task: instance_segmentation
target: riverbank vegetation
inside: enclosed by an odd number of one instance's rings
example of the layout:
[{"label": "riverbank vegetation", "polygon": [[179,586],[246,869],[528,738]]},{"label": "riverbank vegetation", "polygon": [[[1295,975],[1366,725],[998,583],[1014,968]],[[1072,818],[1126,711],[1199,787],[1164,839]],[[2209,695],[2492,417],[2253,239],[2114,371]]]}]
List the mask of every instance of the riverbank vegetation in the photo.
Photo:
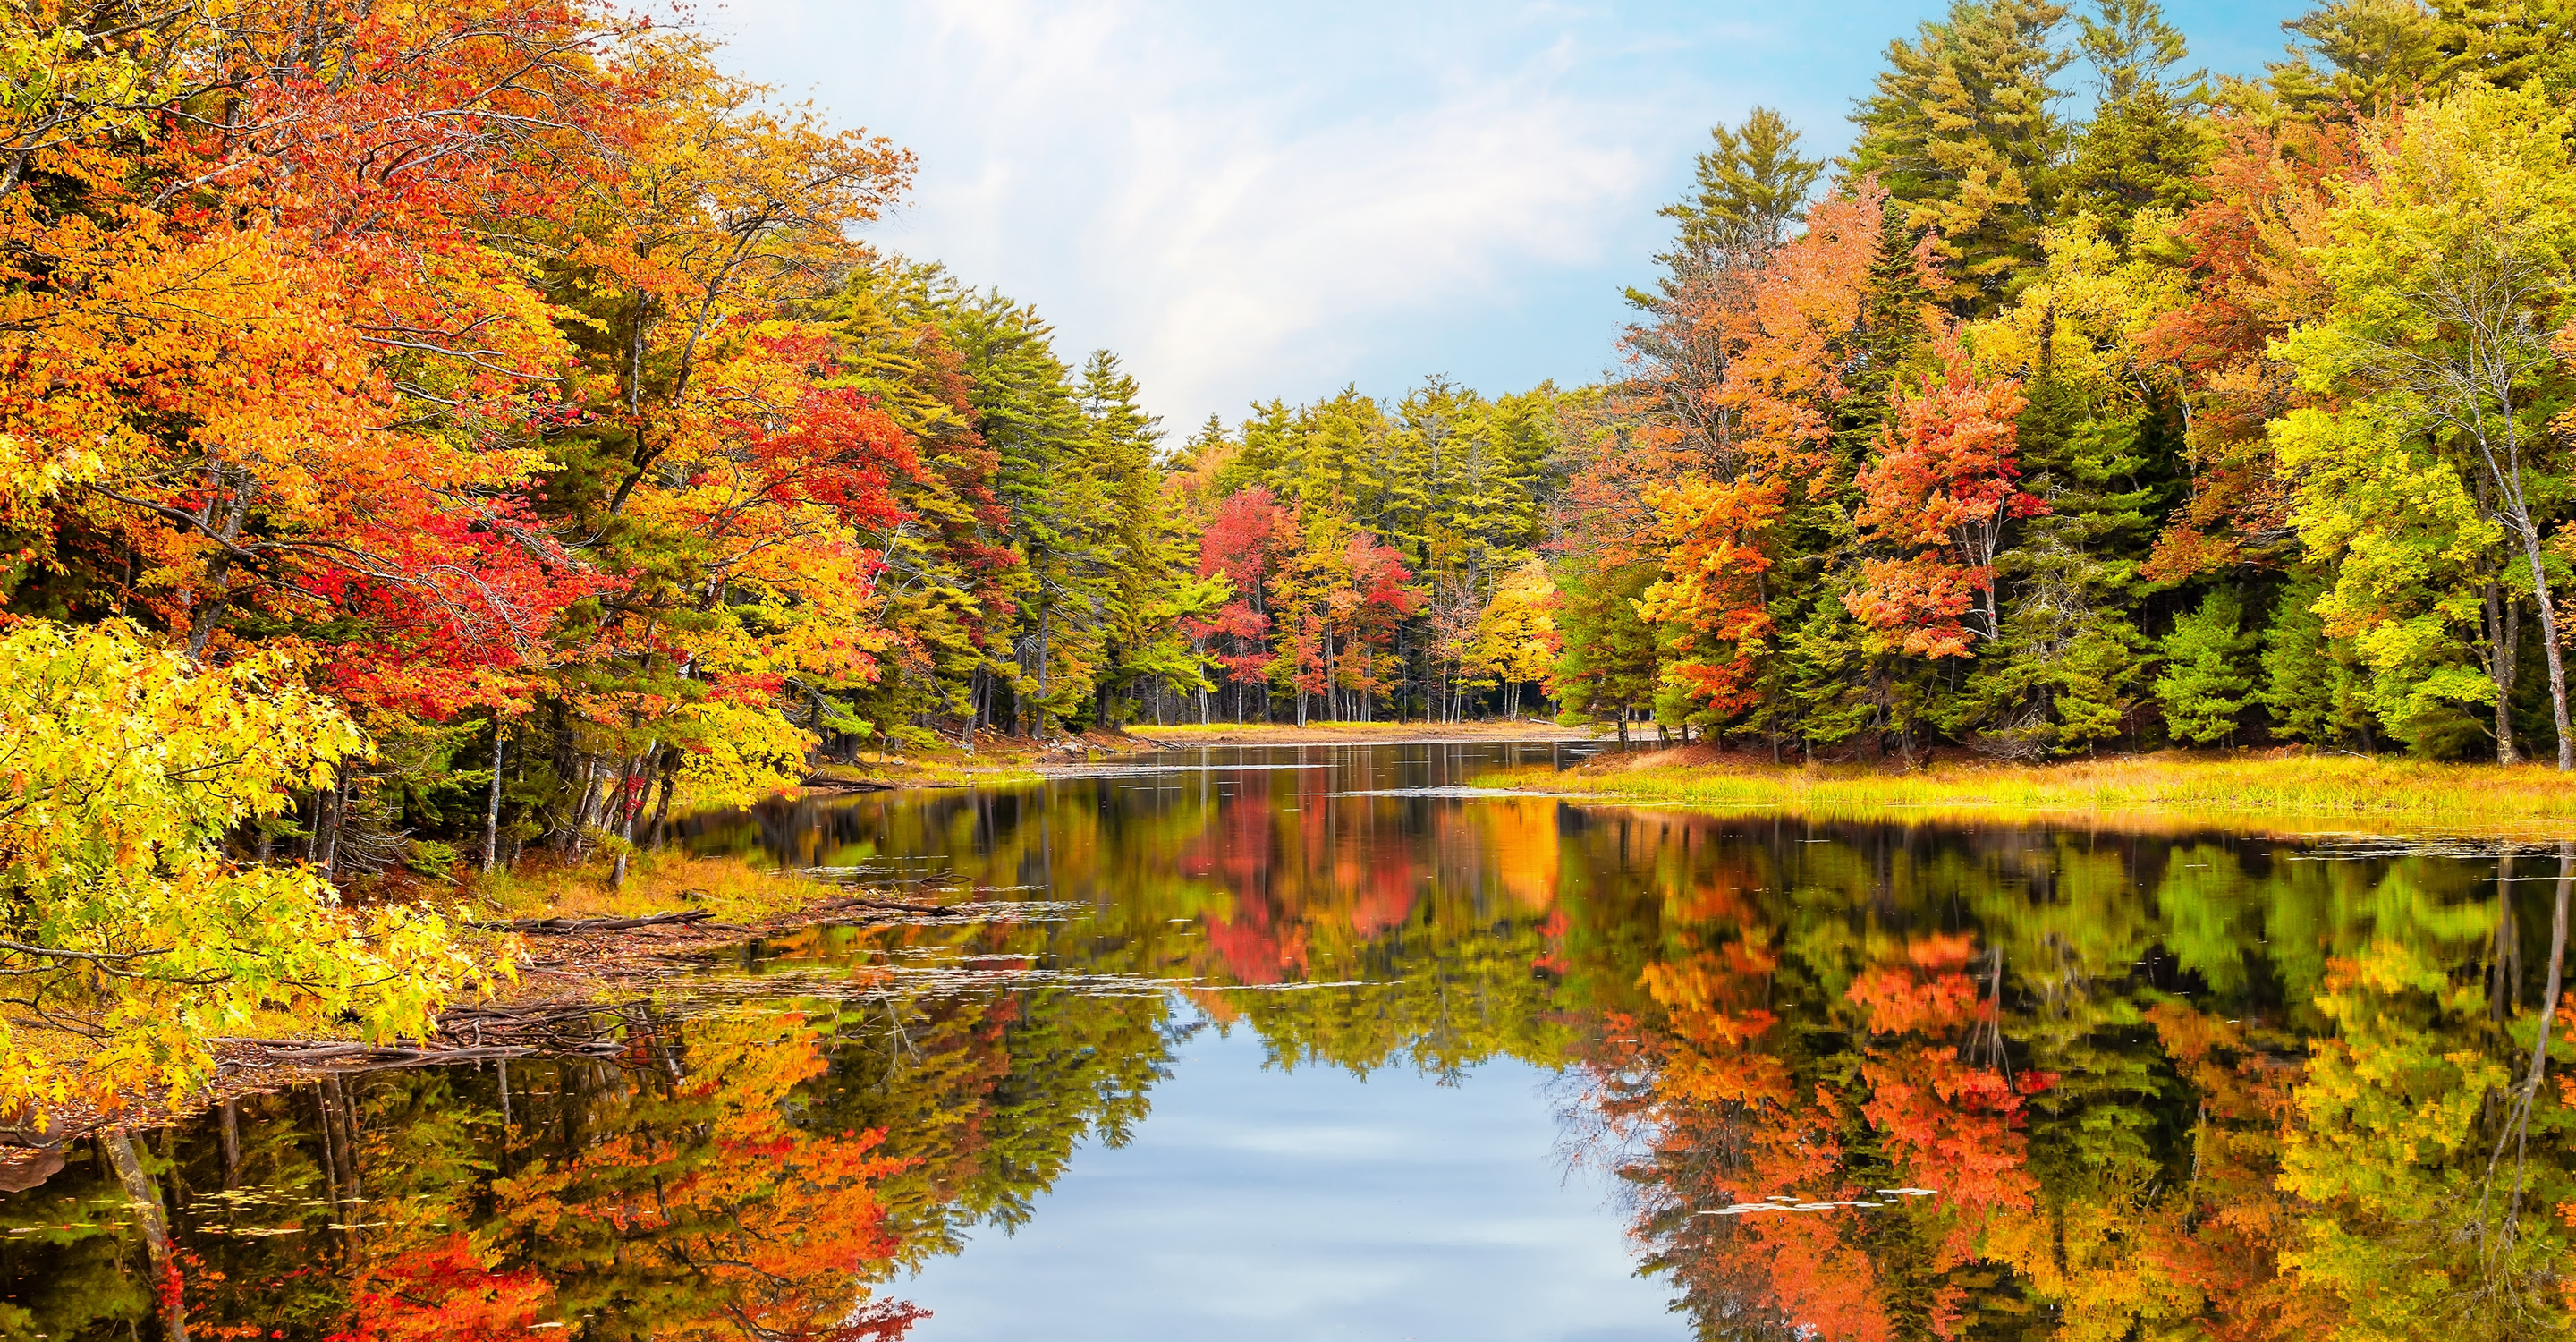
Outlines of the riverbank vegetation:
[{"label": "riverbank vegetation", "polygon": [[2046,817],[2097,827],[2161,830],[2200,827],[2285,832],[2388,831],[2553,839],[2576,830],[2576,781],[2541,763],[2506,768],[2388,758],[2168,751],[2149,755],[2039,764],[1953,758],[1903,773],[1868,764],[1781,765],[1761,756],[1693,746],[1600,756],[1575,769],[1502,771],[1478,781],[1542,793],[1727,812],[1772,810],[1810,818],[1901,822],[2016,823]]},{"label": "riverbank vegetation", "polygon": [[[2559,631],[2576,333],[2565,301],[2576,266],[2576,167],[2568,159],[2571,36],[2536,10],[2350,0],[2297,19],[2292,53],[2259,80],[2205,79],[2154,5],[2123,0],[2077,15],[2040,0],[1961,3],[1890,49],[1846,157],[1826,165],[1766,113],[1719,133],[1628,347],[1632,361],[1565,458],[1556,684],[1571,713],[1653,716],[1668,728],[1818,756],[1918,755],[1943,744],[2026,762],[2145,747],[2295,743],[2446,759],[2572,759]],[[2074,88],[2092,95],[2089,120],[2061,114]]]}]

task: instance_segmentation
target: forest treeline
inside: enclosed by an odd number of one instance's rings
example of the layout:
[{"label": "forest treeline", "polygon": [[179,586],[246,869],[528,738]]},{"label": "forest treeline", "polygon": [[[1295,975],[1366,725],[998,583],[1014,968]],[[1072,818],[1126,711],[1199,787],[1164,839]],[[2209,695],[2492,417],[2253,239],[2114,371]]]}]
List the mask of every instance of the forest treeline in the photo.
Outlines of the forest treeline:
[{"label": "forest treeline", "polygon": [[[336,897],[362,877],[508,865],[529,850],[614,863],[682,804],[741,799],[857,749],[963,748],[1158,718],[1439,718],[1524,710],[1537,690],[1572,722],[1639,723],[1796,754],[1914,755],[1945,742],[2028,759],[2120,746],[2264,741],[2571,762],[2558,608],[2566,583],[2576,173],[2567,153],[2575,20],[2544,4],[2343,0],[2293,22],[2293,54],[2258,80],[2205,79],[2152,3],[1965,2],[1891,47],[1844,158],[1826,163],[1773,113],[1717,129],[1610,377],[1490,397],[1435,379],[1396,400],[1344,394],[1167,434],[1113,353],[1071,356],[1030,306],[859,237],[909,187],[910,154],[731,76],[709,42],[584,0],[242,0],[217,6],[38,0],[0,18],[0,890],[7,907],[0,971],[34,984],[7,1027],[79,1035],[107,1072],[178,1072],[255,1005],[292,999],[393,1031],[478,973],[424,906]],[[66,1074],[31,1061],[0,1081],[57,1096]]]},{"label": "forest treeline", "polygon": [[2456,758],[2570,757],[2560,610],[2576,545],[2567,532],[2576,182],[2564,101],[2576,77],[2576,32],[2548,5],[2349,0],[2295,20],[2291,55],[2254,81],[2190,71],[2185,38],[2146,0],[2109,0],[2078,16],[2053,3],[1962,3],[1891,48],[1841,161],[1801,158],[1795,133],[1769,112],[1716,132],[1656,290],[1641,294],[1624,373],[1568,435],[1555,514],[1559,693],[1576,716],[1637,715],[1799,754],[1914,752],[1945,742],[2032,760],[2119,746],[2289,743]]}]

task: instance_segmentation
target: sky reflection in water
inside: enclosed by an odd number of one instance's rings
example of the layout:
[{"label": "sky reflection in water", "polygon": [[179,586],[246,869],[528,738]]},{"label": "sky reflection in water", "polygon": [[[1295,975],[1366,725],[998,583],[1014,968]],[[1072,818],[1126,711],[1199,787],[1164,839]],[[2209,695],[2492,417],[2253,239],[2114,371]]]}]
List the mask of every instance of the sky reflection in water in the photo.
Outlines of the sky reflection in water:
[{"label": "sky reflection in water", "polygon": [[977,1233],[963,1254],[934,1260],[890,1289],[934,1311],[914,1334],[927,1342],[975,1342],[1043,1336],[1077,1342],[1159,1338],[1577,1339],[1628,1342],[1689,1337],[1658,1285],[1637,1277],[1610,1190],[1599,1177],[1564,1177],[1547,1073],[1505,1058],[1448,1087],[1399,1067],[1361,1079],[1332,1068],[1268,1069],[1258,1038],[1206,1031],[1176,1050],[1172,1077],[1153,1090],[1154,1111],[1125,1149],[1084,1149],[1015,1234]]}]

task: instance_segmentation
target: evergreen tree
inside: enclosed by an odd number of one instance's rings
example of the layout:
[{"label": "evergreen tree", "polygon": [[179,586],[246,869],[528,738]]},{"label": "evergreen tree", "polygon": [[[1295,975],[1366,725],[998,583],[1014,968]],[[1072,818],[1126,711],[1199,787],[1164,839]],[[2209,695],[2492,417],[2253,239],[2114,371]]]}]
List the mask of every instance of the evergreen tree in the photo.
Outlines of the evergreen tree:
[{"label": "evergreen tree", "polygon": [[2012,597],[2000,640],[1984,652],[1960,702],[1944,720],[1978,728],[1980,745],[2007,755],[2066,754],[2124,734],[2134,686],[2145,669],[2147,643],[2130,618],[2153,589],[2140,575],[2169,488],[2150,461],[2164,421],[2105,388],[2091,392],[2063,376],[2036,380],[2018,427],[2032,492],[2047,502],[2049,510],[2025,521],[2022,541],[2001,562]]},{"label": "evergreen tree", "polygon": [[1694,159],[1694,196],[1658,212],[1678,222],[1677,254],[1701,258],[1720,250],[1766,253],[1786,241],[1789,226],[1798,220],[1825,166],[1822,161],[1800,157],[1795,150],[1801,137],[1775,109],[1755,107],[1740,126],[1717,125],[1710,130],[1713,146]]},{"label": "evergreen tree", "polygon": [[1932,235],[1949,286],[1941,298],[1963,316],[1985,316],[2010,296],[2016,275],[2038,264],[2042,232],[2053,213],[2066,128],[2051,107],[2061,94],[2050,82],[2072,59],[2049,42],[2066,9],[2048,0],[1954,0],[1944,19],[1922,23],[1915,41],[1890,44],[1887,68],[1853,115],[1860,132],[1847,164],[1854,174],[1873,174],[1905,208],[1905,232]]},{"label": "evergreen tree", "polygon": [[2358,737],[2367,750],[2372,744],[2363,676],[2353,654],[2327,637],[2323,617],[2313,608],[2333,587],[2330,579],[2316,573],[2297,576],[2275,599],[2272,619],[2264,634],[2261,663],[2264,674],[2262,702],[2269,712],[2275,736],[2314,745],[2330,745]]},{"label": "evergreen tree", "polygon": [[1654,704],[1661,653],[1658,629],[1638,615],[1637,601],[1659,576],[1654,564],[1637,564],[1607,569],[1580,555],[1559,566],[1556,578],[1561,601],[1554,619],[1563,644],[1551,679],[1560,707],[1560,721],[1570,726],[1613,724],[1624,743],[1630,719]]},{"label": "evergreen tree", "polygon": [[2404,103],[2439,92],[2446,68],[2442,28],[2418,0],[2332,0],[2283,25],[2297,39],[2289,46],[2290,60],[2269,64],[2270,99],[2290,115],[2309,121],[2383,116]]},{"label": "evergreen tree", "polygon": [[2098,13],[2080,19],[2080,46],[2096,77],[2096,112],[2080,136],[2056,205],[2062,216],[2090,213],[2105,236],[2118,243],[2127,239],[2129,221],[2144,209],[2178,214],[2203,197],[2202,175],[2216,141],[2197,111],[2205,96],[2201,75],[2176,73],[2188,54],[2184,36],[2167,22],[2155,0],[2097,0]]},{"label": "evergreen tree", "polygon": [[1091,430],[1074,396],[1070,371],[1051,349],[1052,330],[1033,309],[989,290],[956,303],[951,321],[979,430],[997,455],[1001,500],[1009,512],[1012,548],[1019,557],[1021,615],[1014,632],[1014,660],[1009,699],[1019,727],[1042,734],[1089,698],[1098,657],[1096,571],[1083,523],[1104,510],[1097,482],[1085,469],[1084,444]]},{"label": "evergreen tree", "polygon": [[949,340],[944,324],[967,295],[942,268],[898,261],[861,269],[823,309],[838,335],[839,369],[833,385],[854,389],[884,407],[914,438],[920,470],[895,485],[907,515],[872,539],[884,568],[877,584],[883,619],[897,643],[875,679],[813,689],[808,728],[827,736],[876,732],[915,744],[928,744],[934,716],[980,722],[997,675],[1008,676],[1020,565],[1009,544],[1010,519],[998,492],[999,458],[978,433],[961,356]]},{"label": "evergreen tree", "polygon": [[1140,678],[1152,677],[1156,691],[1169,687],[1192,691],[1208,689],[1201,658],[1188,646],[1180,623],[1216,608],[1230,591],[1226,583],[1191,574],[1192,556],[1158,457],[1159,423],[1139,407],[1137,384],[1109,351],[1095,351],[1085,364],[1079,390],[1080,408],[1090,430],[1083,441],[1083,474],[1091,480],[1101,510],[1084,520],[1085,535],[1100,579],[1096,585],[1101,652],[1093,684],[1093,722],[1105,727],[1122,722],[1130,695]]},{"label": "evergreen tree", "polygon": [[2159,647],[2165,665],[2154,686],[2171,734],[2180,739],[2204,746],[2233,736],[2239,715],[2247,708],[2254,682],[2248,662],[2252,641],[2242,630],[2242,605],[2234,590],[2222,588],[2208,593],[2196,610],[2181,617]]},{"label": "evergreen tree", "polygon": [[1873,684],[1876,658],[1870,650],[1868,636],[1836,592],[1814,602],[1805,620],[1785,637],[1782,660],[1787,664],[1790,692],[1798,707],[1797,732],[1808,748],[1837,745],[1856,736],[1879,720],[1881,704]]},{"label": "evergreen tree", "polygon": [[2561,100],[2576,90],[2576,7],[2563,0],[2430,0],[2437,43],[2444,56],[2443,76],[2450,81],[2473,79],[2502,88],[2519,88],[2533,82]]}]

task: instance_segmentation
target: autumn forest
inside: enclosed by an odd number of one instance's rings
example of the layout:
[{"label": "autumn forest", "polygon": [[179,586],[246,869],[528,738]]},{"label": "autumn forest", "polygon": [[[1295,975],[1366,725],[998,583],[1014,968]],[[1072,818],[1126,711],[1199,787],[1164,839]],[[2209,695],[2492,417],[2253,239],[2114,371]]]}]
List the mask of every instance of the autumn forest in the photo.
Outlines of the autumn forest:
[{"label": "autumn forest", "polygon": [[[1768,108],[1713,127],[1596,378],[1479,390],[1443,376],[1166,425],[1116,351],[1076,349],[1034,306],[879,237],[914,185],[910,150],[741,78],[711,38],[594,0],[26,0],[0,19],[0,1136],[190,1101],[273,1037],[323,1050],[426,1045],[460,1004],[516,993],[565,890],[607,911],[791,887],[673,850],[805,785],[881,788],[903,768],[1063,767],[1145,728],[1510,723],[1767,769],[2082,768],[2110,758],[2398,758],[2474,780],[2576,770],[2567,657],[2576,547],[2576,13],[2564,0],[2325,0],[2259,78],[2209,74],[2154,0],[1962,0],[1891,42],[1846,125],[1796,125]],[[2478,850],[2502,893],[2412,858],[2331,879],[2194,834],[2121,848],[1867,830],[1756,839],[1667,820],[1679,849],[1648,860],[1597,819],[1448,824],[1440,854],[1502,855],[1404,942],[1439,864],[1410,850],[1372,885],[1368,829],[1201,791],[1189,832],[1119,875],[1157,900],[1130,948],[1194,918],[1218,929],[1191,971],[1270,987],[1354,932],[1352,984],[1472,983],[1521,1036],[1458,1049],[1566,1068],[1636,1199],[1633,1231],[1709,1336],[2357,1337],[2566,1335],[2567,1097],[2549,1073],[2576,854],[2560,845],[2553,919],[2514,899],[2515,848]],[[928,1242],[957,1187],[1016,1206],[948,1123],[828,1089],[869,1009],[704,1028],[715,1069],[682,1083],[678,1020],[642,1013],[584,1057],[670,1068],[664,1097],[560,1064],[546,1156],[502,1116],[457,1120],[448,1156],[396,1161],[485,1238],[339,1231],[356,1313],[471,1278],[515,1329],[607,1260],[663,1165],[729,1216],[721,1253],[879,1266]],[[1083,1131],[1122,1131],[1179,1032],[1165,998],[1103,1014],[1055,997],[921,1005],[964,1112],[1052,1172]],[[355,1188],[356,1092],[319,1091],[319,1167],[282,1098],[181,1154],[104,1138],[94,1180],[147,1189],[150,1169],[236,1192],[246,1162]],[[742,1269],[708,1289],[761,1337],[900,1337],[914,1315]],[[1886,1179],[1956,1176],[1949,1209],[1874,1231],[1745,1205],[1860,1166]],[[1299,1020],[1284,999],[1246,1011],[1291,1055],[1459,1069],[1406,1024]],[[1009,1108],[1007,1034],[1041,1028],[1111,1078],[1035,1117]],[[1021,864],[1047,880],[1134,836],[1068,806]],[[1024,889],[982,812],[942,838],[981,897]],[[140,1311],[177,1338],[184,1255],[157,1221]],[[1246,913],[1313,855],[1260,827],[1359,857],[1287,895],[1313,927]],[[2251,950],[2240,895],[2333,951]],[[696,1274],[707,1246],[674,1229],[621,1269]],[[1031,959],[1047,934],[998,930],[969,948]],[[790,1098],[854,1117],[841,1139],[789,1117]],[[483,1104],[476,1072],[401,1085]],[[803,1174],[766,1180],[725,1162],[763,1150]],[[2089,924],[1979,898],[2082,902]],[[969,1155],[882,1155],[888,1130]]]}]

